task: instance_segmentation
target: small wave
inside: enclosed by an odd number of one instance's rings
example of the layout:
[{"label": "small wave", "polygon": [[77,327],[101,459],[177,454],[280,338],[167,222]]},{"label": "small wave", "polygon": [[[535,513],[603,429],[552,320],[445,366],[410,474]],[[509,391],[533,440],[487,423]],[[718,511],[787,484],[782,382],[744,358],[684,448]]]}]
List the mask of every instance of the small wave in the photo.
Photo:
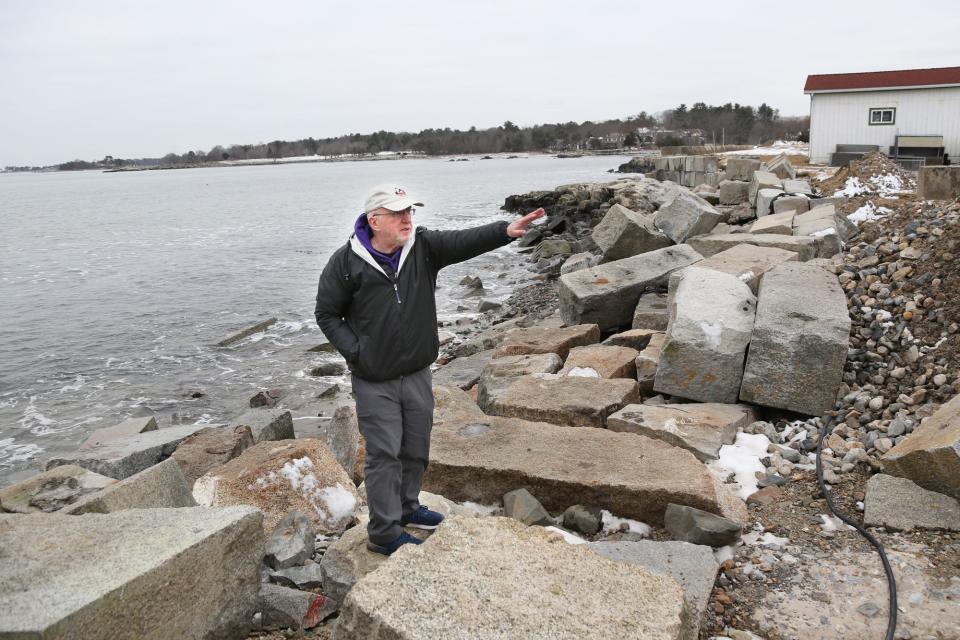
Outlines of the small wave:
[{"label": "small wave", "polygon": [[213,417],[209,414],[205,413],[198,417],[194,424],[198,425],[205,424],[209,424],[213,423]]},{"label": "small wave", "polygon": [[84,385],[87,379],[81,374],[77,374],[74,380],[73,384],[62,387],[59,391],[60,394],[76,391],[79,391]]},{"label": "small wave", "polygon": [[24,444],[15,444],[13,438],[0,439],[0,466],[9,466],[14,463],[29,460],[35,457],[43,451],[41,447],[35,444],[28,443]]},{"label": "small wave", "polygon": [[7,408],[16,406],[18,402],[18,398],[11,398],[8,400],[0,400],[0,408]]}]

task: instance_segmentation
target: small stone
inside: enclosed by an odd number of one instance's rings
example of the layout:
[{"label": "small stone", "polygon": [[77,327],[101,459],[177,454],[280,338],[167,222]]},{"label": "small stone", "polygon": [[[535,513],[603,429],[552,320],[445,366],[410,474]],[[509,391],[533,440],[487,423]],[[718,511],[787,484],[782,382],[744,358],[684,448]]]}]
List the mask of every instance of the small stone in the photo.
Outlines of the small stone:
[{"label": "small stone", "polygon": [[602,525],[602,514],[599,508],[580,505],[575,505],[568,508],[563,515],[563,527],[588,535],[596,534],[600,529]]},{"label": "small stone", "polygon": [[863,615],[870,618],[875,617],[882,610],[879,606],[872,602],[867,602],[857,607],[856,610]]},{"label": "small stone", "polygon": [[932,381],[935,386],[940,387],[947,383],[947,376],[943,374],[938,374],[933,377]]},{"label": "small stone", "polygon": [[534,525],[549,526],[554,524],[554,520],[535,497],[525,487],[507,493],[503,496],[504,514],[509,517],[528,525]]},{"label": "small stone", "polygon": [[292,511],[285,516],[276,526],[266,541],[264,561],[273,569],[282,569],[301,565],[314,554],[316,534],[309,519],[302,512]]}]

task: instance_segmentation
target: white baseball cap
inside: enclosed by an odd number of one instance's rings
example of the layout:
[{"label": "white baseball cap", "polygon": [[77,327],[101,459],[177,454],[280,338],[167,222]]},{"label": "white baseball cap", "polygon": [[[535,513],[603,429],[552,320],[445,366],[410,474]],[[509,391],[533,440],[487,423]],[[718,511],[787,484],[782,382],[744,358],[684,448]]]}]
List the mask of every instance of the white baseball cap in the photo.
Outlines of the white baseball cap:
[{"label": "white baseball cap", "polygon": [[423,207],[423,203],[408,195],[406,191],[403,187],[393,184],[381,184],[373,188],[365,200],[364,213],[370,213],[380,208],[385,208],[391,211],[401,211],[409,207],[416,206]]}]

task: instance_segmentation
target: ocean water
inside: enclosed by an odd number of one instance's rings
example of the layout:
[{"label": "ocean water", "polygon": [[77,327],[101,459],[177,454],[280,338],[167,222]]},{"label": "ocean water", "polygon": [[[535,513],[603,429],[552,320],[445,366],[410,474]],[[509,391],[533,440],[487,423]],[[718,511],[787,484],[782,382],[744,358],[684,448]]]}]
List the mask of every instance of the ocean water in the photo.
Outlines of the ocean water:
[{"label": "ocean water", "polygon": [[[317,278],[328,256],[346,241],[368,188],[382,182],[398,182],[428,205],[417,212],[416,224],[444,230],[509,218],[499,208],[507,195],[573,182],[615,179],[607,171],[626,160],[618,156],[563,159],[538,157],[450,162],[444,159],[278,165],[123,173],[2,174],[0,183],[0,485],[41,466],[46,459],[73,451],[90,431],[133,416],[155,415],[160,425],[224,422],[248,409],[248,398],[259,390],[280,387],[292,394],[309,394],[316,382],[308,370],[332,356],[307,352],[308,348],[325,341],[312,316]],[[457,309],[477,302],[457,299],[457,282],[465,275],[480,275],[488,290],[486,298],[503,299],[530,277],[527,259],[510,246],[441,271],[437,301],[442,320],[472,314]],[[279,318],[273,327],[226,349],[213,346],[221,339],[270,316]]]}]

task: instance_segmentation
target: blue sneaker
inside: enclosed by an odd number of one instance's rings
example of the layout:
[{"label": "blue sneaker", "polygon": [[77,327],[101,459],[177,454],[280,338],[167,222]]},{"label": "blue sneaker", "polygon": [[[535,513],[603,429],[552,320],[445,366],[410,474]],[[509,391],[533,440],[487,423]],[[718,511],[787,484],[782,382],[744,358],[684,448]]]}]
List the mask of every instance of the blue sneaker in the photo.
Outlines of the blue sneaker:
[{"label": "blue sneaker", "polygon": [[392,541],[383,545],[378,545],[368,540],[367,545],[368,550],[377,553],[384,555],[391,555],[405,544],[412,544],[419,545],[423,542],[415,537],[403,531],[399,537]]},{"label": "blue sneaker", "polygon": [[431,530],[435,529],[441,524],[444,519],[443,515],[429,509],[425,506],[421,505],[417,510],[406,516],[401,518],[401,524],[414,528],[426,530]]}]

